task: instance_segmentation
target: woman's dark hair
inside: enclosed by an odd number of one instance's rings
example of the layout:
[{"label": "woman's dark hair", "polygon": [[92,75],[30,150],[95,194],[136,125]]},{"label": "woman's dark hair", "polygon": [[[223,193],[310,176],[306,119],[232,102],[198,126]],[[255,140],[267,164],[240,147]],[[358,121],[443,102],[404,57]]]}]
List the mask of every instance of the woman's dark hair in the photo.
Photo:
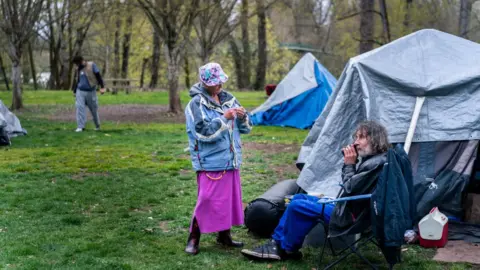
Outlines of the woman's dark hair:
[{"label": "woman's dark hair", "polygon": [[388,140],[388,134],[386,128],[382,125],[374,121],[364,121],[359,124],[353,135],[354,141],[358,132],[365,136],[369,137],[369,141],[373,152],[377,154],[380,153],[386,152],[391,146]]},{"label": "woman's dark hair", "polygon": [[73,58],[72,62],[77,65],[79,65],[83,62],[84,58],[82,56],[78,55],[77,55]]}]

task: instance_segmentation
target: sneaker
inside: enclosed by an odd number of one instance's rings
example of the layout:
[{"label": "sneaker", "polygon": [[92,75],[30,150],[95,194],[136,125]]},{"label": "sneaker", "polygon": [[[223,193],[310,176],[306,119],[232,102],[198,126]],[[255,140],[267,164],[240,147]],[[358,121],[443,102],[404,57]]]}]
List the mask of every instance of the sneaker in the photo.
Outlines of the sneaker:
[{"label": "sneaker", "polygon": [[270,239],[268,242],[260,246],[255,247],[252,249],[243,249],[241,252],[243,255],[249,258],[259,260],[277,260],[277,261],[282,259],[281,254],[282,252],[280,248],[274,239]]},{"label": "sneaker", "polygon": [[82,128],[78,128],[74,131],[77,132],[81,132],[84,130]]},{"label": "sneaker", "polygon": [[96,127],[95,130],[96,131],[100,131],[100,127]]}]

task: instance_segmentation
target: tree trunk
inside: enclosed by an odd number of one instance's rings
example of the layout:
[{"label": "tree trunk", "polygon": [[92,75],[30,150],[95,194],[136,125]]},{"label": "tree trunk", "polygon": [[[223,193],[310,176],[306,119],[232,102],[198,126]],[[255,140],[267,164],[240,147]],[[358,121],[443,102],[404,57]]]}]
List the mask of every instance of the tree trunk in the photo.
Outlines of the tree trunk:
[{"label": "tree trunk", "polygon": [[130,44],[132,29],[133,18],[131,14],[130,12],[130,14],[127,18],[125,27],[126,31],[124,35],[123,47],[122,66],[122,71],[121,75],[125,80],[128,76],[129,53],[130,49]]},{"label": "tree trunk", "polygon": [[384,43],[389,43],[391,40],[391,36],[390,32],[388,16],[387,12],[387,8],[385,0],[379,0],[380,11],[382,15],[382,19],[383,29],[385,41]]},{"label": "tree trunk", "polygon": [[160,37],[158,32],[154,28],[153,43],[153,51],[152,55],[151,72],[151,78],[149,87],[152,88],[156,88],[158,83],[158,78],[160,61],[161,49]]},{"label": "tree trunk", "polygon": [[242,76],[243,82],[243,88],[249,88],[251,83],[250,82],[250,78],[251,74],[250,69],[251,68],[250,61],[251,59],[250,44],[248,32],[248,0],[242,0],[241,19],[240,17],[241,22],[242,42],[243,52],[242,56],[243,62],[242,60],[243,68]]},{"label": "tree trunk", "polygon": [[190,73],[189,60],[188,55],[185,55],[184,67],[185,77],[185,87],[187,88],[191,86],[190,77]]},{"label": "tree trunk", "polygon": [[12,80],[13,88],[12,103],[11,110],[17,110],[23,108],[22,93],[22,80],[21,82],[22,70],[21,62],[22,56],[22,45],[15,45],[10,42],[9,49],[9,55],[11,59],[12,65]]},{"label": "tree trunk", "polygon": [[360,7],[361,5],[360,23],[360,27],[359,29],[361,37],[359,48],[359,54],[372,50],[374,46],[373,38],[374,32],[374,13],[370,11],[374,10],[374,0],[361,0]]},{"label": "tree trunk", "polygon": [[212,52],[212,49],[208,48],[209,47],[205,47],[203,48],[202,49],[201,57],[202,61],[202,64],[204,64],[208,63]]},{"label": "tree trunk", "polygon": [[470,19],[470,15],[472,7],[472,1],[470,0],[460,0],[460,7],[459,22],[459,26],[458,30],[459,36],[464,37],[462,38],[467,38],[468,32],[468,28]]},{"label": "tree trunk", "polygon": [[[116,24],[116,28],[114,36],[114,62],[113,75],[114,79],[118,79],[119,78],[120,68],[120,32],[121,24],[120,17],[117,17]],[[117,88],[113,88],[112,93],[113,94],[117,94],[118,90]],[[113,85],[115,86],[117,82],[113,81]]]},{"label": "tree trunk", "polygon": [[408,29],[410,24],[411,14],[411,7],[413,0],[406,0],[405,10],[405,14],[403,23],[404,29],[404,34],[406,34],[408,33]]},{"label": "tree trunk", "polygon": [[106,77],[108,76],[110,67],[109,62],[110,46],[108,45],[106,46],[105,47],[105,53],[104,64],[102,76]]},{"label": "tree trunk", "polygon": [[[21,61],[22,61],[21,67],[28,67],[26,68],[22,68],[22,84],[28,84],[30,80],[30,76],[28,66],[29,68],[29,61],[28,57],[23,57]],[[25,51],[25,48],[28,53],[28,48],[26,45],[23,50],[22,48],[22,51]]]},{"label": "tree trunk", "polygon": [[229,41],[233,57],[235,70],[235,74],[237,75],[237,85],[238,89],[242,89],[246,88],[244,84],[243,74],[242,61],[243,60],[235,40],[232,35]]},{"label": "tree trunk", "polygon": [[256,72],[256,80],[254,86],[254,90],[262,90],[265,84],[265,80],[267,64],[267,51],[266,28],[266,14],[264,5],[262,0],[257,0],[257,5],[258,27],[258,62]]},{"label": "tree trunk", "polygon": [[37,90],[38,90],[37,80],[36,75],[35,64],[33,56],[33,52],[31,42],[28,43],[29,59],[31,71],[31,75],[33,80],[34,85],[34,89]]},{"label": "tree trunk", "polygon": [[71,88],[71,84],[69,72],[71,72],[70,69],[70,62],[69,54],[67,50],[67,44],[64,42],[62,42],[62,47],[60,51],[60,62],[59,60],[60,68],[60,82],[59,89],[66,90],[67,90]]},{"label": "tree trunk", "polygon": [[178,91],[179,73],[179,48],[177,47],[165,46],[165,50],[167,62],[168,67],[167,68],[168,72],[167,73],[169,94],[169,112],[176,114],[180,113],[182,109],[181,102]]},{"label": "tree trunk", "polygon": [[[50,8],[48,9],[49,29],[50,34],[49,43],[49,50],[50,72],[50,76],[48,84],[50,89],[57,89],[58,73],[59,73],[58,68],[56,55],[55,44],[56,44],[55,33],[56,33],[54,25],[54,19],[52,15],[52,9]],[[47,5],[51,8],[51,1],[47,1]]]},{"label": "tree trunk", "polygon": [[142,66],[140,78],[140,88],[143,88],[144,84],[144,76],[146,67],[148,62],[148,58],[144,58],[142,64]]},{"label": "tree trunk", "polygon": [[71,89],[72,87],[73,80],[72,76],[73,72],[73,65],[72,61],[74,56],[73,55],[73,27],[72,16],[73,10],[71,1],[67,1],[68,7],[67,29],[68,47],[68,57],[67,62],[68,70],[67,77],[68,75],[66,89]]},{"label": "tree trunk", "polygon": [[22,84],[21,80],[22,68],[20,60],[12,63],[12,79],[13,89],[12,104],[11,109],[13,110],[17,110],[23,108],[22,93]]},{"label": "tree trunk", "polygon": [[0,69],[2,72],[7,91],[10,91],[8,80],[6,73],[5,68],[3,61],[3,59],[1,53],[0,54]]}]

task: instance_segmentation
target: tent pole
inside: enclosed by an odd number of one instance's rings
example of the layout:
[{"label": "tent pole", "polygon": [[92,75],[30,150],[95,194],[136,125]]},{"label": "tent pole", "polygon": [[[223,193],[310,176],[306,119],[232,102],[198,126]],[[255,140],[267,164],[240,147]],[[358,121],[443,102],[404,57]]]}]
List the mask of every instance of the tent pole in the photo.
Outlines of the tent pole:
[{"label": "tent pole", "polygon": [[415,106],[412,118],[407,134],[404,147],[405,152],[408,154],[413,138],[420,112],[422,107],[425,100],[425,97],[417,97]]}]

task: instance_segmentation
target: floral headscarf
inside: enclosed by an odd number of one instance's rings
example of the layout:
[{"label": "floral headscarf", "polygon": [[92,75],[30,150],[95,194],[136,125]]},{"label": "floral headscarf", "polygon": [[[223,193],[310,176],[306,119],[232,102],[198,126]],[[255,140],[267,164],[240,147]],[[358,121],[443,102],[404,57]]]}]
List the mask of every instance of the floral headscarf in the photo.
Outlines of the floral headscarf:
[{"label": "floral headscarf", "polygon": [[223,84],[228,80],[228,77],[224,72],[221,67],[218,63],[209,63],[199,68],[199,78],[201,82],[208,86],[214,86],[218,85]]}]

